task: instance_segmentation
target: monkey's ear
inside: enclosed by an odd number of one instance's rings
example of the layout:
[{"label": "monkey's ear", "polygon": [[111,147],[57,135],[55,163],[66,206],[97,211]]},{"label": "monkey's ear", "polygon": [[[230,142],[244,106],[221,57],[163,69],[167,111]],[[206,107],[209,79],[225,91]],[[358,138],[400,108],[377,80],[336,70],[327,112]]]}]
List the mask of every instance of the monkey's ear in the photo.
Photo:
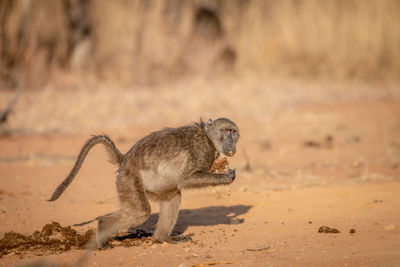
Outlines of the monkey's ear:
[{"label": "monkey's ear", "polygon": [[207,119],[209,120],[205,123],[205,130],[208,132],[210,128],[213,124],[213,121],[211,119]]}]

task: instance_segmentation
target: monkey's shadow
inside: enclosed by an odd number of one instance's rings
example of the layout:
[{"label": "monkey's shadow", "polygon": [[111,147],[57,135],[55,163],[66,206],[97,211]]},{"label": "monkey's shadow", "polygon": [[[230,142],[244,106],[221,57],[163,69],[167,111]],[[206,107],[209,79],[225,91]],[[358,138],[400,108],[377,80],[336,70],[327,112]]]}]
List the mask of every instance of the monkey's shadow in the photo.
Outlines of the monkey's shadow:
[{"label": "monkey's shadow", "polygon": [[[179,235],[185,232],[189,226],[201,226],[224,225],[235,225],[244,223],[244,219],[238,217],[248,212],[252,206],[250,205],[236,205],[232,206],[214,206],[196,209],[188,209],[180,210],[177,222],[171,235]],[[159,217],[159,213],[151,214],[147,221],[141,225],[129,229],[130,234],[122,236],[116,237],[117,239],[122,240],[129,238],[140,238],[144,236],[151,236],[154,231],[156,225]],[[97,220],[97,218],[86,222],[75,224],[75,226],[81,226]]]},{"label": "monkey's shadow", "polygon": [[[244,219],[237,218],[240,216],[248,212],[252,206],[248,205],[235,205],[233,206],[213,206],[196,209],[188,209],[180,210],[178,219],[173,231],[173,234],[180,234],[185,232],[189,226],[207,226],[218,225],[225,224],[223,225],[239,224],[243,223]],[[151,215],[147,221],[143,224],[132,229],[139,229],[148,232],[153,232],[156,224],[158,220],[159,215],[160,214],[156,213]]]}]

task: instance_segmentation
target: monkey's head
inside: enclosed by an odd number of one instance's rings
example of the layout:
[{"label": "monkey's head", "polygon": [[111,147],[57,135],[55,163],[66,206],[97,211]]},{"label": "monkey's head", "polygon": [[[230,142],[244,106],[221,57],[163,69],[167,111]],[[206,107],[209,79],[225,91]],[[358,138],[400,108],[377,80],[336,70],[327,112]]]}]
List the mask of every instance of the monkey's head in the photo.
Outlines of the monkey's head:
[{"label": "monkey's head", "polygon": [[233,156],[236,152],[236,144],[239,138],[239,132],[238,128],[236,124],[230,120],[225,118],[220,118],[213,121],[210,119],[204,124],[204,128],[207,136],[212,142],[217,151],[229,157]]}]

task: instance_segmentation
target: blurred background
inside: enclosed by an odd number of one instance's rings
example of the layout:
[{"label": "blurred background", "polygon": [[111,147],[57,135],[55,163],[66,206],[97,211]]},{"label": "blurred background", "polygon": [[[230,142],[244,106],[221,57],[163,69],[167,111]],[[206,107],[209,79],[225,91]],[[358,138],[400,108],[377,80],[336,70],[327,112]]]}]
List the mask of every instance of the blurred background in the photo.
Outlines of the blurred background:
[{"label": "blurred background", "polygon": [[400,0],[331,0],[327,1],[309,0],[274,1],[270,0],[168,0],[121,0],[109,1],[87,0],[0,0],[0,110],[6,110],[11,102],[13,111],[7,118],[7,127],[40,131],[74,131],[111,128],[136,125],[179,124],[205,117],[225,116],[243,120],[251,118],[261,122],[285,109],[312,103],[364,98],[391,98],[399,96],[400,64]]},{"label": "blurred background", "polygon": [[[243,266],[259,266],[269,262],[279,266],[348,266],[399,266],[400,244],[399,190],[400,172],[400,0],[45,0],[0,0],[0,239],[6,230],[29,234],[51,221],[66,226],[92,219],[115,210],[118,203],[114,179],[116,166],[108,164],[102,146],[95,147],[86,159],[77,179],[56,204],[44,201],[71,169],[82,146],[91,134],[108,134],[123,154],[145,134],[166,127],[175,127],[210,118],[226,117],[238,123],[241,135],[235,157],[229,158],[231,168],[237,170],[237,177],[233,185],[194,192],[182,202],[184,211],[180,225],[186,234],[195,233],[194,242],[188,245],[153,249],[137,246],[134,254],[131,250],[100,251],[89,260],[100,266],[124,265],[124,259],[134,259],[137,266],[202,266],[201,260],[221,264],[222,259]],[[13,250],[13,254],[0,259],[0,266],[13,266],[32,259],[33,254],[23,254]],[[320,225],[338,228],[342,232],[340,236],[317,234]],[[49,257],[60,264],[79,258],[72,252]],[[238,226],[224,224],[239,221]]]}]

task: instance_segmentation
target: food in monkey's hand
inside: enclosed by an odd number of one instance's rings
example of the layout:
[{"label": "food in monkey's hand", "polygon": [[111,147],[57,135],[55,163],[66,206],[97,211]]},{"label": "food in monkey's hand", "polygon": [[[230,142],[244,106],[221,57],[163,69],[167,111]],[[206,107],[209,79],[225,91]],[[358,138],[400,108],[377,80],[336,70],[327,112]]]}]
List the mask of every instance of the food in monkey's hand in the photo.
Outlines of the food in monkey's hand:
[{"label": "food in monkey's hand", "polygon": [[213,163],[209,170],[207,171],[210,173],[216,172],[217,173],[226,173],[227,171],[227,167],[229,164],[229,163],[226,157],[218,157]]}]

